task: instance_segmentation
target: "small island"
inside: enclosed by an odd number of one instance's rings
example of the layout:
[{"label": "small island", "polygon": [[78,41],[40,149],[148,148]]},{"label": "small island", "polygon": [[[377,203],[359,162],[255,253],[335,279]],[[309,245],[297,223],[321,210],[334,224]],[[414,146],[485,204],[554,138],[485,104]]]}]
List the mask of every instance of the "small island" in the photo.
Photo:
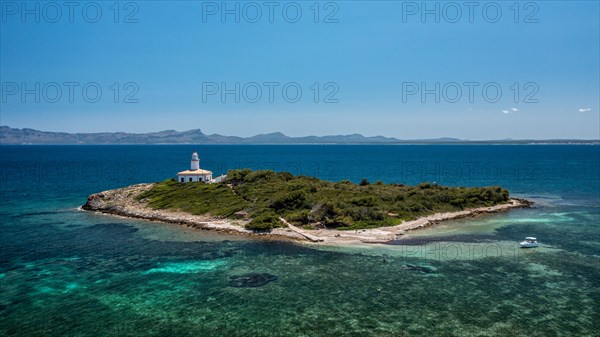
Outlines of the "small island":
[{"label": "small island", "polygon": [[232,233],[309,242],[334,243],[381,243],[400,238],[405,232],[426,227],[441,221],[455,219],[518,208],[530,207],[531,203],[522,199],[510,198],[507,190],[498,186],[480,187],[451,187],[428,183],[411,186],[400,184],[369,183],[365,178],[357,184],[350,181],[330,182],[307,176],[295,176],[287,172],[243,169],[230,171],[218,181],[189,181],[170,179],[161,182],[135,185],[90,195],[82,209],[128,217],[179,224],[194,228],[217,230]]}]

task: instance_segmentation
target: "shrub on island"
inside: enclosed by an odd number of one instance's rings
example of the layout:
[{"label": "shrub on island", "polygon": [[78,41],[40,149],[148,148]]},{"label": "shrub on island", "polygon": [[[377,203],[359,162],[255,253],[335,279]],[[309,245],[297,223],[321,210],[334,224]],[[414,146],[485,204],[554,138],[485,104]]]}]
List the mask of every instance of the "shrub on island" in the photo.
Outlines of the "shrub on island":
[{"label": "shrub on island", "polygon": [[246,229],[260,231],[267,231],[277,227],[284,227],[284,223],[280,220],[278,215],[274,213],[266,213],[257,216],[244,226]]}]

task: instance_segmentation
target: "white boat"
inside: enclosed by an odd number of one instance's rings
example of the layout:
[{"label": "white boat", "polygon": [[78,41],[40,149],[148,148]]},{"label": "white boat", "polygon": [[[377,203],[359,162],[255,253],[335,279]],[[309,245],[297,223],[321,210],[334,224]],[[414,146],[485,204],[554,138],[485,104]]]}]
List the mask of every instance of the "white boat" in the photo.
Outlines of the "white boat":
[{"label": "white boat", "polygon": [[539,246],[535,237],[526,237],[524,241],[520,242],[519,245],[522,248],[534,248]]}]

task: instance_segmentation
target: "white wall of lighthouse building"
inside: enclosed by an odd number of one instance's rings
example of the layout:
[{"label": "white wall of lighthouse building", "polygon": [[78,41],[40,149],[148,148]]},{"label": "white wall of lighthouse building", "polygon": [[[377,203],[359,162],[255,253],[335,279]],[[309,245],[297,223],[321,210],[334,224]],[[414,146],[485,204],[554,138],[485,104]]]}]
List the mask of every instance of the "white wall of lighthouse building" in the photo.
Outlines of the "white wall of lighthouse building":
[{"label": "white wall of lighthouse building", "polygon": [[211,180],[212,179],[212,175],[178,175],[177,177],[179,182],[197,182],[199,181],[203,182],[207,182]]}]

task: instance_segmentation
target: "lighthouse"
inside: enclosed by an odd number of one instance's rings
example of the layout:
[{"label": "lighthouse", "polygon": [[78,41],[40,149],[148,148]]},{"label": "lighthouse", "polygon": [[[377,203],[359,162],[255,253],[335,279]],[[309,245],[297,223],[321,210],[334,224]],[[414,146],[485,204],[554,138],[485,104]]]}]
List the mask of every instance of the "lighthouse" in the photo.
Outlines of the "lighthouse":
[{"label": "lighthouse", "polygon": [[199,157],[196,151],[194,151],[192,155],[191,162],[191,169],[192,171],[199,170],[200,168],[200,164]]},{"label": "lighthouse", "polygon": [[177,173],[177,181],[182,183],[195,182],[203,182],[208,183],[213,182],[212,175],[212,171],[200,169],[200,161],[198,153],[195,150],[192,154],[191,159],[190,170],[182,171]]}]

